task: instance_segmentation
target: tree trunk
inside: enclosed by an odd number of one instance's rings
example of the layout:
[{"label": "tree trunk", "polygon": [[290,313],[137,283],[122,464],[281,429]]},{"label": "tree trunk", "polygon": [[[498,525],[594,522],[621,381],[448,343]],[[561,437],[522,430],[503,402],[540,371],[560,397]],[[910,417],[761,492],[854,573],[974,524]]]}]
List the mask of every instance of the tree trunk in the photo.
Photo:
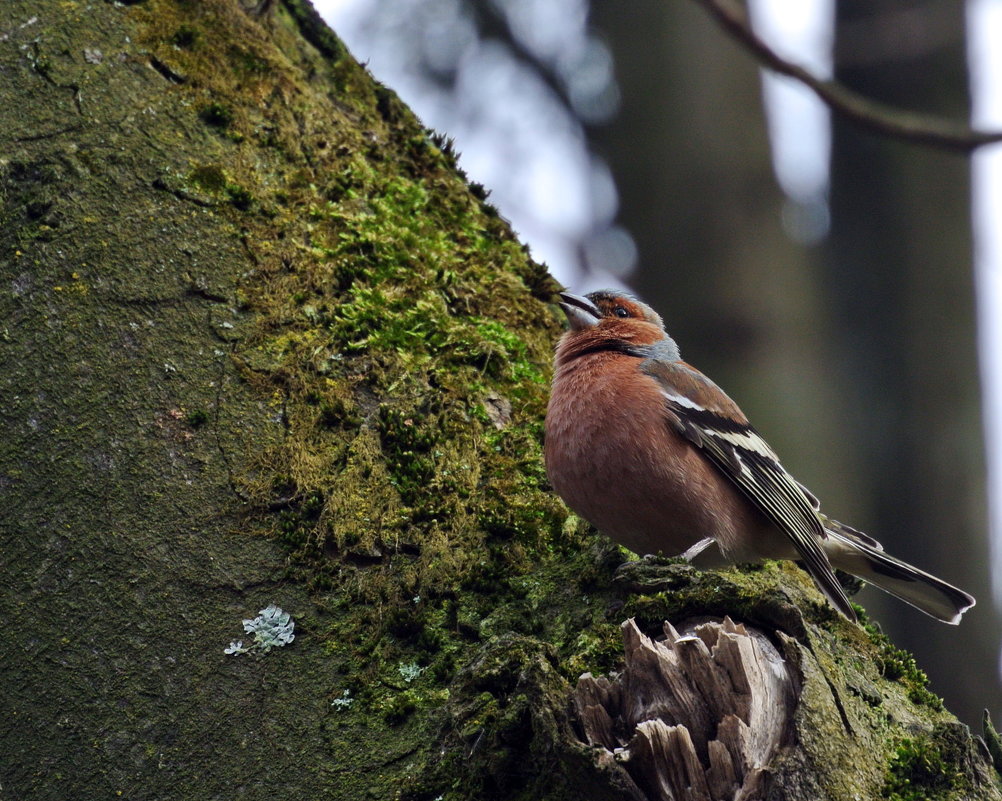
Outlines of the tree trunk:
[{"label": "tree trunk", "polygon": [[[843,418],[843,437],[853,443],[860,515],[851,523],[876,536],[890,553],[914,555],[912,561],[973,593],[980,602],[959,628],[927,626],[882,593],[869,593],[864,601],[892,637],[913,652],[962,720],[975,721],[986,706],[998,714],[1000,631],[1002,620],[993,605],[989,578],[984,456],[980,407],[970,206],[970,161],[957,155],[895,142],[866,132],[836,116],[832,162],[832,232],[826,247],[824,290],[835,322],[830,375],[851,412]],[[963,4],[935,2],[843,0],[839,3],[838,79],[864,95],[899,108],[955,119],[968,117]],[[897,38],[907,23],[913,34]]]},{"label": "tree trunk", "polygon": [[[624,667],[619,625],[627,617],[630,653],[655,653],[639,636],[702,618],[732,616],[720,635],[739,651],[708,670],[743,664],[743,626],[758,630],[785,662],[794,701],[764,765],[734,765],[728,756],[763,700],[708,708],[688,730],[693,772],[714,752],[713,788],[749,775],[771,799],[875,798],[898,782],[952,788],[970,798],[999,797],[969,734],[930,696],[913,664],[877,635],[837,618],[794,565],[702,574],[682,565],[633,564],[612,575],[623,554],[571,518],[546,487],[539,447],[551,348],[560,323],[545,304],[555,287],[456,168],[452,156],[388,90],[375,84],[303,0],[244,8],[235,0],[153,0],[124,4],[10,0],[0,16],[2,403],[6,434],[0,453],[3,608],[0,785],[11,798],[579,798],[664,797],[655,767],[633,775],[593,747],[574,701],[577,678]],[[242,624],[275,603],[296,626],[263,646]],[[630,742],[634,732],[618,722],[603,747]],[[685,723],[663,717],[645,733]]]}]

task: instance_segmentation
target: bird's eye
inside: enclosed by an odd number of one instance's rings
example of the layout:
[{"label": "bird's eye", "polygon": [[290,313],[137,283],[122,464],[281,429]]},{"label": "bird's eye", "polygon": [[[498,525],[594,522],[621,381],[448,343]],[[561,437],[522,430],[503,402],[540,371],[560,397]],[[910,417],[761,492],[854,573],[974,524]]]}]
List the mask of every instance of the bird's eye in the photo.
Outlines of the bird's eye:
[{"label": "bird's eye", "polygon": [[612,311],[615,316],[622,318],[626,318],[630,316],[628,310],[621,306],[615,306]]}]

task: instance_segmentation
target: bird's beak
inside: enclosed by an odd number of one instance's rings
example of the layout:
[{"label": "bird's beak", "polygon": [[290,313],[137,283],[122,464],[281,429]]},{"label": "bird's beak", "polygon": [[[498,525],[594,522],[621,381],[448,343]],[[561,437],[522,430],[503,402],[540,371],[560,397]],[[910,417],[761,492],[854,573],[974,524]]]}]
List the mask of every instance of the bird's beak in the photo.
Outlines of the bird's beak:
[{"label": "bird's beak", "polygon": [[567,317],[571,330],[577,331],[596,326],[601,318],[601,312],[588,298],[565,292],[560,293],[561,300],[559,304]]}]

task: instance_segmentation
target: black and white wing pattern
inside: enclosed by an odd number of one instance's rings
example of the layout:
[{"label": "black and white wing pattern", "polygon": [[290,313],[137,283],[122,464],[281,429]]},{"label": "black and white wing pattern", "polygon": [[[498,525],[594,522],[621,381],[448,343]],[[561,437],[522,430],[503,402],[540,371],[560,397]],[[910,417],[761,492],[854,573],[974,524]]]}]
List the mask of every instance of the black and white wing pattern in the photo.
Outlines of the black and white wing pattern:
[{"label": "black and white wing pattern", "polygon": [[791,540],[810,575],[821,590],[842,613],[852,620],[857,618],[833,571],[820,543],[828,536],[817,511],[817,501],[782,466],[773,450],[749,424],[736,404],[699,372],[684,363],[647,359],[641,368],[661,385],[668,424],[695,446],[770,520]]}]

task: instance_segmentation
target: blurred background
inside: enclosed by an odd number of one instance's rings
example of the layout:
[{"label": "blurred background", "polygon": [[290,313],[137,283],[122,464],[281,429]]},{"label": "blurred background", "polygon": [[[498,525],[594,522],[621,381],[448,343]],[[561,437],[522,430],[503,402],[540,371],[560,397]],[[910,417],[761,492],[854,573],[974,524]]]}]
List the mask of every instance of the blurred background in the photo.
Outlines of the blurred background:
[{"label": "blurred background", "polygon": [[[945,626],[868,587],[857,598],[897,645],[911,650],[950,710],[979,730],[982,708],[1002,719],[999,673],[1000,618],[993,586],[992,545],[987,476],[999,477],[1002,340],[1002,204],[996,198],[1002,175],[996,147],[971,157],[874,135],[828,112],[809,92],[768,74],[693,1],[638,0],[627,3],[554,0],[313,0],[319,11],[377,78],[398,92],[428,126],[453,138],[468,175],[491,191],[491,200],[561,283],[578,292],[612,285],[632,288],[663,315],[685,358],[713,377],[738,403],[796,476],[820,497],[826,512],[879,538],[887,550],[972,592],[980,601],[959,627]],[[752,0],[750,10],[756,30],[782,55],[865,95],[902,109],[1002,128],[1002,47],[1002,0]]]}]

